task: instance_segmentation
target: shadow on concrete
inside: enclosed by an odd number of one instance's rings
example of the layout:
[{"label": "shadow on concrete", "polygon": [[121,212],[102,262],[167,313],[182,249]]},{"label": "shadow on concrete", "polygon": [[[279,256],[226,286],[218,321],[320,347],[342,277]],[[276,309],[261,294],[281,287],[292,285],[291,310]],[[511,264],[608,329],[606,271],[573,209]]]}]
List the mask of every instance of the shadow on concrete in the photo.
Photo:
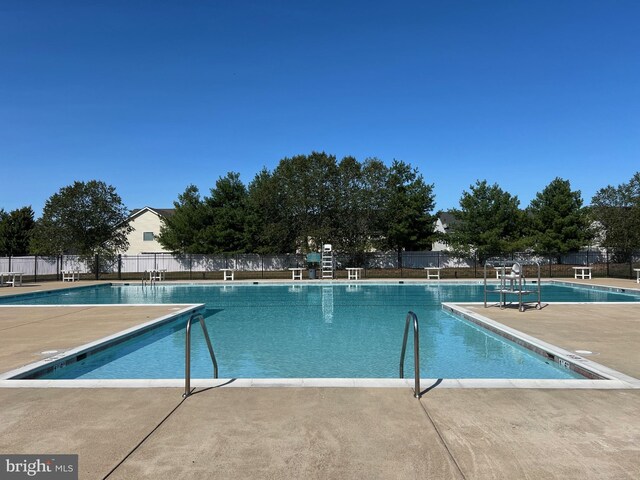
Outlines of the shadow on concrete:
[{"label": "shadow on concrete", "polygon": [[421,396],[427,393],[442,383],[443,379],[441,378],[439,378],[430,386],[420,392],[420,396]]},{"label": "shadow on concrete", "polygon": [[238,379],[234,378],[233,378],[222,384],[210,387],[206,387],[206,388],[199,390],[196,391],[195,387],[192,391],[190,395],[194,395],[202,393],[212,389],[215,389],[223,387],[228,385],[236,381]]}]

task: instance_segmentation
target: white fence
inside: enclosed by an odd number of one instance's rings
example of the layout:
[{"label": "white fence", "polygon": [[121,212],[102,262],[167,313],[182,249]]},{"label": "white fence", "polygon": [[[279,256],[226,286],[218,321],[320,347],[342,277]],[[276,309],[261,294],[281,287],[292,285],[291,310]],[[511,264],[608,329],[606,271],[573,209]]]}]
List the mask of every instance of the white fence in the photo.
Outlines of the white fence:
[{"label": "white fence", "polygon": [[[131,256],[123,255],[111,260],[95,257],[86,262],[77,256],[67,255],[47,257],[40,256],[0,257],[0,272],[17,271],[28,277],[59,278],[62,271],[77,271],[82,274],[96,278],[116,275],[120,278],[133,278],[151,270],[163,270],[168,273],[181,274],[181,278],[194,276],[205,278],[208,272],[217,272],[225,267],[241,272],[259,272],[264,273],[285,271],[292,267],[307,267],[306,257],[300,254],[261,255],[257,254],[184,255],[162,254],[141,254]],[[338,271],[347,267],[362,267],[367,270],[400,270],[399,275],[404,276],[403,271],[420,271],[426,267],[438,267],[456,270],[463,276],[482,276],[482,266],[476,258],[458,258],[443,252],[427,252],[380,253],[376,252],[352,256],[338,253],[335,258]],[[614,264],[606,251],[592,250],[556,256],[545,257],[528,254],[516,254],[491,258],[491,261],[519,261],[524,264],[537,262],[545,266],[547,276],[568,276],[573,273],[572,265],[597,265],[602,276],[612,276],[625,277],[631,274],[632,270],[640,260],[640,256],[636,254],[628,262]],[[566,273],[561,267],[566,265]]]}]

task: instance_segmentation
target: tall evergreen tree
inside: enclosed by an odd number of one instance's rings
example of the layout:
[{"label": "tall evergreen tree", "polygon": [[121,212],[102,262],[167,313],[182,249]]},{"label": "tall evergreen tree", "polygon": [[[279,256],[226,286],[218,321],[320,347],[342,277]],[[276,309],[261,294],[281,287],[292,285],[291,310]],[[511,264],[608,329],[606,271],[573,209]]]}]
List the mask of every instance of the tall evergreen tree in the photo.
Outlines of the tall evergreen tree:
[{"label": "tall evergreen tree", "polygon": [[426,184],[421,174],[409,164],[399,161],[394,161],[389,170],[385,187],[384,226],[382,244],[388,248],[395,250],[399,253],[404,250],[419,250],[429,248],[433,239],[435,216],[431,213],[435,206],[435,197],[433,193],[433,185]]},{"label": "tall evergreen tree", "polygon": [[204,203],[201,198],[198,188],[194,185],[189,185],[174,203],[174,214],[164,219],[158,238],[159,243],[165,248],[177,253],[184,253],[200,254],[207,253],[205,248],[206,244],[203,233],[205,228],[209,225],[211,221]]},{"label": "tall evergreen tree", "polygon": [[245,230],[246,226],[246,211],[247,189],[240,179],[240,175],[235,172],[230,172],[224,177],[220,177],[216,182],[215,188],[211,189],[211,196],[206,198],[204,202],[210,222],[203,231],[206,253],[245,252],[247,247]]},{"label": "tall evergreen tree", "polygon": [[34,213],[31,207],[27,206],[7,213],[0,209],[0,255],[13,256],[27,255],[29,251],[30,240],[35,226]]},{"label": "tall evergreen tree", "polygon": [[582,200],[580,191],[571,191],[570,181],[556,178],[540,192],[538,192],[527,210],[528,215],[527,222],[529,226],[528,231],[535,251],[542,254],[562,254],[572,251],[576,251],[585,246],[591,236],[586,212],[582,208]]},{"label": "tall evergreen tree", "polygon": [[522,234],[522,213],[519,209],[519,202],[518,198],[502,190],[497,184],[489,185],[485,179],[470,186],[470,191],[463,192],[460,202],[460,208],[452,211],[456,219],[455,223],[451,225],[447,240],[453,252],[462,256],[477,254],[479,259],[483,263],[489,255],[498,255],[516,251],[523,247]]}]

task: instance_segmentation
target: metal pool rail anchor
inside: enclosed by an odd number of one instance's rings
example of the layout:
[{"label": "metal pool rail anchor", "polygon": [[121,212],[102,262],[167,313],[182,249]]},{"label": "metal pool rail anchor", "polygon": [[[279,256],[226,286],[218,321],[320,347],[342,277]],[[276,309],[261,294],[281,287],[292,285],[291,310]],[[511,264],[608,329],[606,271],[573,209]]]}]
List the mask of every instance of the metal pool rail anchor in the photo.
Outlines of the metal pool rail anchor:
[{"label": "metal pool rail anchor", "polygon": [[218,379],[218,367],[215,355],[205,323],[204,316],[200,313],[196,313],[191,315],[186,324],[185,347],[185,390],[183,394],[183,398],[187,398],[191,393],[190,381],[191,377],[190,366],[191,340],[191,326],[193,321],[197,320],[201,325],[213,365],[214,373],[214,379]]},{"label": "metal pool rail anchor", "polygon": [[409,311],[406,318],[399,368],[399,374],[400,378],[404,378],[404,363],[409,326],[410,321],[413,320],[414,340],[414,362],[415,380],[414,397],[419,399],[421,397],[420,382],[419,359],[419,330],[418,319],[415,313],[411,311]]}]

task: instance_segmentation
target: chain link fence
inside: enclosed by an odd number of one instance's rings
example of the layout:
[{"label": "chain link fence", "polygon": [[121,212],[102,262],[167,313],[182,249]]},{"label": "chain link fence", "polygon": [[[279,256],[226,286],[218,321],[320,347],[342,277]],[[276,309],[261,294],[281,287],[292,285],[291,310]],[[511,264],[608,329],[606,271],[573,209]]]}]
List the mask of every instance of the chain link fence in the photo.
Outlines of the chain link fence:
[{"label": "chain link fence", "polygon": [[[63,271],[79,271],[81,279],[122,280],[140,280],[153,270],[164,271],[166,280],[222,280],[222,269],[234,269],[236,279],[291,279],[289,268],[315,268],[319,270],[319,265],[308,265],[304,254],[262,255],[258,254],[180,255],[159,253],[157,254],[120,255],[112,259],[96,257],[88,259],[74,255],[42,256],[0,257],[0,272],[22,272],[25,281],[61,280]],[[354,255],[334,253],[335,278],[347,278],[345,267],[363,267],[363,278],[424,278],[426,267],[439,267],[441,278],[447,279],[464,278],[484,278],[484,265],[477,257],[459,258],[444,252],[418,252],[386,253],[376,252]],[[593,277],[635,278],[634,269],[640,268],[640,251],[622,259],[603,250],[587,250],[569,254],[545,256],[523,253],[489,256],[487,260],[488,270],[496,265],[518,261],[523,264],[526,276],[537,276],[537,262],[541,267],[541,275],[546,278],[555,277],[573,277],[575,266],[591,266]]]}]

